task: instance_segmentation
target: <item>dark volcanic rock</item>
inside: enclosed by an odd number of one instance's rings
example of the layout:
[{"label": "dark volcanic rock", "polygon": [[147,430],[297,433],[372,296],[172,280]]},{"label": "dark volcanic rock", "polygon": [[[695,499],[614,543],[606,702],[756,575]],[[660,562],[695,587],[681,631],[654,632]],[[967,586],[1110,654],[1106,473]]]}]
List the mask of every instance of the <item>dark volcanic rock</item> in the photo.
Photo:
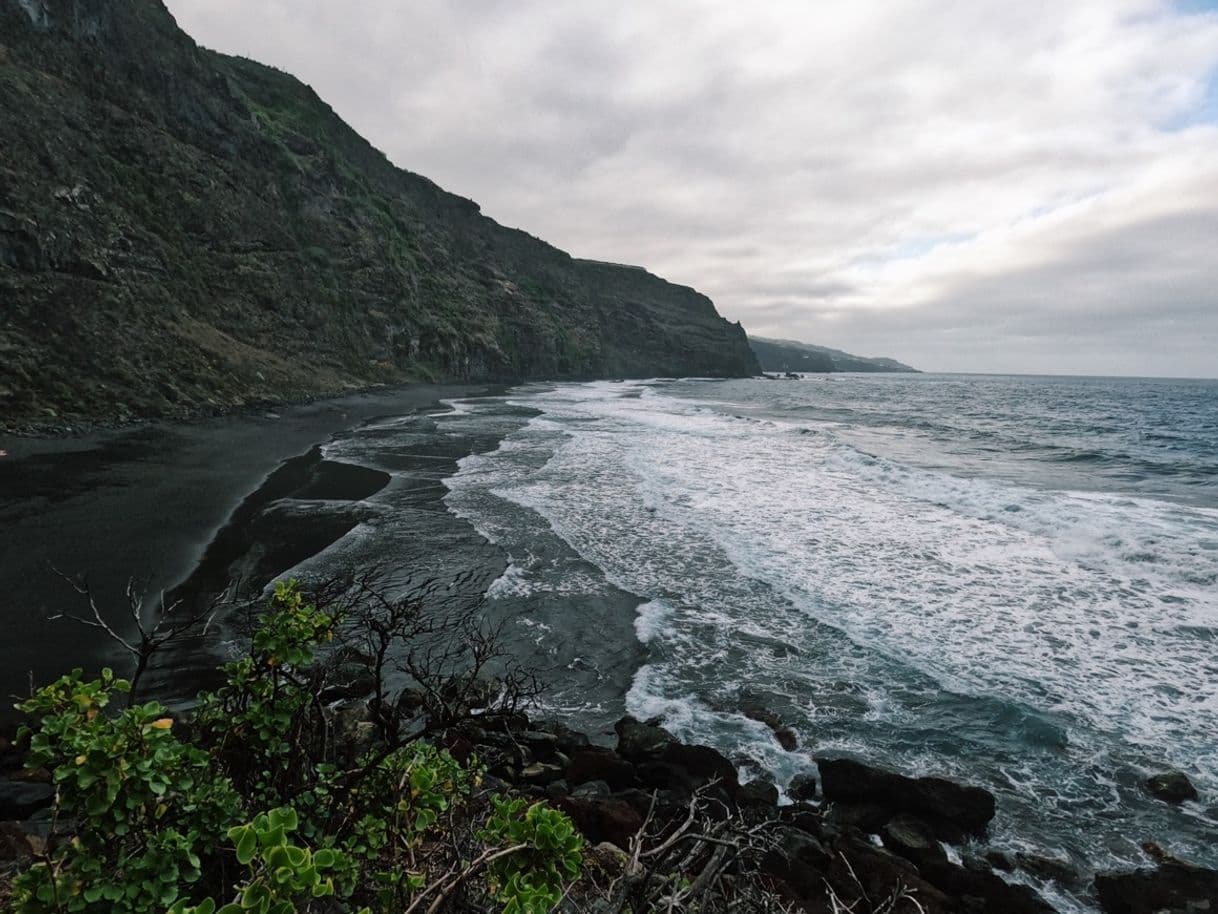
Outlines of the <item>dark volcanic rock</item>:
[{"label": "dark volcanic rock", "polygon": [[1119,873],[1103,873],[1096,876],[1095,885],[1101,905],[1108,914],[1196,914],[1218,910],[1218,871],[1177,863],[1169,863],[1152,870],[1148,869]]},{"label": "dark volcanic rock", "polygon": [[631,786],[635,779],[635,767],[608,748],[593,747],[579,751],[572,755],[566,769],[566,779],[571,785],[576,786],[593,781],[601,781],[607,783],[612,789],[621,789]]},{"label": "dark volcanic rock", "polygon": [[607,782],[598,780],[586,782],[577,786],[570,792],[573,796],[584,799],[603,798],[607,797],[613,792]]},{"label": "dark volcanic rock", "polygon": [[780,716],[760,705],[747,705],[741,710],[745,717],[764,724],[772,731],[777,742],[787,751],[795,751],[798,747],[798,739],[793,729],[787,726]]},{"label": "dark volcanic rock", "polygon": [[1001,851],[991,850],[986,853],[984,858],[992,868],[1007,872],[1012,872],[1016,865],[1009,855]]},{"label": "dark volcanic rock", "polygon": [[775,808],[778,802],[779,796],[777,787],[769,782],[759,779],[748,782],[740,787],[737,796],[738,805],[770,808]]},{"label": "dark volcanic rock", "polygon": [[935,777],[911,778],[849,759],[816,758],[820,772],[824,797],[831,801],[862,802],[886,806],[895,812],[906,811],[921,815],[944,840],[956,840],[952,827],[971,833],[981,833],[995,815],[995,799],[988,791]]},{"label": "dark volcanic rock", "polygon": [[750,719],[764,724],[772,730],[780,729],[784,724],[781,717],[773,712],[759,705],[748,705],[741,710],[744,716]]},{"label": "dark volcanic rock", "polygon": [[618,734],[618,754],[634,763],[638,779],[645,787],[688,792],[715,780],[729,797],[734,796],[739,787],[735,766],[721,753],[711,747],[683,744],[655,722],[641,722],[628,715],[617,722],[615,728]]},{"label": "dark volcanic rock", "polygon": [[798,828],[782,827],[774,832],[772,849],[764,857],[762,865],[766,873],[780,879],[796,890],[799,895],[809,898],[823,896],[824,889],[822,873],[827,869],[831,861],[830,853],[817,838]]},{"label": "dark volcanic rock", "polygon": [[738,776],[734,765],[721,753],[710,747],[675,743],[666,749],[663,756],[663,761],[669,764],[684,769],[698,786],[714,781],[730,796],[734,796],[739,788]]},{"label": "dark volcanic rock", "polygon": [[578,797],[573,795],[560,800],[558,806],[570,816],[582,834],[592,843],[607,841],[623,849],[628,849],[630,840],[643,825],[643,816],[634,807],[624,800],[612,797],[602,799]]},{"label": "dark volcanic rock", "polygon": [[787,789],[787,794],[794,800],[813,800],[817,794],[817,780],[815,776],[810,774],[801,774],[795,776],[791,781]]},{"label": "dark volcanic rock", "polygon": [[935,836],[933,831],[925,822],[906,814],[896,816],[884,825],[881,833],[885,847],[919,865],[929,862],[946,862],[946,853]]},{"label": "dark volcanic rock", "polygon": [[[919,875],[918,869],[909,861],[886,850],[874,847],[860,840],[835,842],[833,848],[836,852],[825,875],[827,880],[850,910],[863,911],[872,909],[873,899],[888,898],[899,886],[912,890],[926,914],[946,914],[960,909],[947,894]],[[824,888],[823,883],[818,894],[809,898],[823,906]],[[824,907],[813,907],[813,911],[829,910]],[[993,911],[1009,912],[997,907]]]},{"label": "dark volcanic rock", "polygon": [[615,730],[618,736],[618,753],[624,757],[633,760],[660,758],[667,749],[678,742],[667,730],[652,722],[641,722],[629,715],[619,720],[615,725]]},{"label": "dark volcanic rock", "polygon": [[1064,859],[1020,852],[1016,856],[1016,860],[1020,869],[1027,873],[1043,880],[1055,882],[1063,886],[1075,886],[1081,883],[1081,878],[1079,872],[1069,861]]},{"label": "dark volcanic rock", "polygon": [[836,826],[847,829],[853,829],[869,834],[878,834],[882,828],[895,814],[893,807],[884,804],[872,803],[853,803],[834,801],[828,807],[825,813],[826,820]]},{"label": "dark volcanic rock", "polygon": [[50,805],[54,797],[54,789],[49,785],[41,783],[13,781],[0,781],[0,820],[21,820]]},{"label": "dark volcanic rock", "polygon": [[554,748],[570,757],[577,752],[590,747],[590,741],[586,735],[576,731],[560,722],[545,721],[536,724],[536,729],[552,735],[554,739]]},{"label": "dark volcanic rock", "polygon": [[997,875],[942,862],[938,863],[926,863],[919,867],[922,877],[947,894],[962,899],[976,899],[979,903],[970,910],[1001,912],[1005,914],[1054,914],[1055,909],[1028,886],[1008,883]]},{"label": "dark volcanic rock", "polygon": [[563,778],[563,767],[543,762],[533,762],[522,769],[520,773],[520,779],[526,783],[544,786]]},{"label": "dark volcanic rock", "polygon": [[1144,783],[1145,790],[1153,796],[1168,803],[1179,804],[1186,801],[1198,799],[1198,794],[1194,786],[1186,775],[1182,772],[1174,770],[1157,774],[1147,779]]}]

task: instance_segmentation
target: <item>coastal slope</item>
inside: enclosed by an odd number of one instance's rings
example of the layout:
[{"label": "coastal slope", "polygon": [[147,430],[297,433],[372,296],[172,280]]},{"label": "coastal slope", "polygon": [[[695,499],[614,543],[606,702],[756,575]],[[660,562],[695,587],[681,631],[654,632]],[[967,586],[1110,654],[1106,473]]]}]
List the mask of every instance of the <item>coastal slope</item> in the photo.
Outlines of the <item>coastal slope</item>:
[{"label": "coastal slope", "polygon": [[916,369],[890,358],[856,356],[839,350],[800,342],[749,336],[750,345],[764,371],[827,372],[896,372],[917,373]]},{"label": "coastal slope", "polygon": [[197,414],[258,403],[300,399],[379,383],[680,375],[744,376],[759,370],[742,328],[719,317],[709,298],[633,267],[578,260],[523,231],[507,228],[480,213],[479,206],[395,165],[345,124],[308,86],[273,68],[199,48],[158,0],[0,0],[0,301],[0,416],[6,421]]}]

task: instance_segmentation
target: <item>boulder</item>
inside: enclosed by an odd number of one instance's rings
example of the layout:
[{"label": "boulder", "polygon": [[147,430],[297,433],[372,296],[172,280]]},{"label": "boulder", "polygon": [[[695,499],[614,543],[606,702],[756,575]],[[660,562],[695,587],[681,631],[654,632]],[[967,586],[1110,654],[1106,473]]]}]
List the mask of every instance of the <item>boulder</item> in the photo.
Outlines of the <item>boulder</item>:
[{"label": "boulder", "polygon": [[39,810],[50,806],[53,801],[55,793],[54,788],[47,784],[34,782],[0,781],[0,820],[24,820]]},{"label": "boulder", "polygon": [[1197,912],[1218,911],[1218,870],[1205,869],[1180,862],[1165,863],[1155,869],[1102,873],[1095,877],[1095,886],[1101,907],[1108,914],[1157,914],[1161,912]]},{"label": "boulder", "polygon": [[[912,891],[925,914],[946,914],[960,910],[945,894],[920,876],[918,870],[911,862],[884,849],[875,847],[860,839],[849,839],[833,843],[834,854],[824,877],[847,909],[859,912],[873,910],[874,899],[886,899],[900,888]],[[824,911],[825,883],[821,882],[818,894],[810,896],[809,910]],[[896,907],[896,911],[915,910],[911,905],[903,904]],[[1001,908],[993,908],[1006,914],[1013,914]]]},{"label": "boulder", "polygon": [[373,695],[377,684],[376,678],[366,667],[356,663],[344,663],[329,674],[327,683],[318,694],[318,700],[325,704],[340,701],[365,698]]},{"label": "boulder", "polygon": [[624,850],[609,842],[604,842],[587,848],[583,851],[584,865],[587,870],[594,874],[598,874],[611,880],[620,877],[626,870],[630,859]]},{"label": "boulder", "polygon": [[1020,869],[1029,874],[1042,880],[1055,882],[1060,885],[1070,887],[1079,885],[1082,881],[1078,871],[1068,859],[1018,852],[1016,856],[1016,861]]},{"label": "boulder", "polygon": [[901,814],[894,817],[883,826],[881,833],[883,843],[886,848],[918,865],[922,865],[929,862],[945,862],[947,858],[946,853],[930,827],[923,821],[907,814]]},{"label": "boulder", "polygon": [[563,767],[543,762],[533,762],[522,769],[520,773],[520,779],[526,783],[544,786],[548,784],[563,778]]},{"label": "boulder", "polygon": [[590,781],[604,781],[613,789],[621,789],[632,785],[635,780],[635,768],[611,749],[594,747],[578,751],[573,754],[566,770],[566,778],[571,785],[577,786]]},{"label": "boulder", "polygon": [[891,806],[872,803],[853,803],[834,801],[825,811],[825,818],[827,822],[846,830],[855,830],[868,834],[878,834],[882,828],[895,814]]},{"label": "boulder", "polygon": [[30,837],[18,822],[0,822],[0,863],[13,862],[27,866],[32,861],[34,850],[30,842]]},{"label": "boulder", "polygon": [[926,863],[919,867],[922,877],[946,894],[961,899],[976,899],[979,904],[972,909],[988,912],[992,911],[1004,914],[1055,914],[1055,909],[1050,905],[1034,890],[1028,886],[1008,883],[996,874],[958,866],[946,861],[938,863]]},{"label": "boulder", "polygon": [[699,785],[715,780],[729,796],[734,796],[739,787],[737,772],[733,764],[721,753],[711,747],[694,745],[687,745],[673,742],[663,753],[663,762],[685,769]]},{"label": "boulder", "polygon": [[573,795],[562,799],[558,807],[570,816],[578,829],[591,843],[609,842],[624,850],[629,848],[631,839],[643,825],[643,816],[626,801],[612,797],[600,799],[577,797]]},{"label": "boulder", "polygon": [[1012,872],[1015,867],[1015,863],[1010,856],[1001,851],[995,850],[991,850],[986,853],[984,858],[993,868],[1006,872]]},{"label": "boulder", "polygon": [[636,767],[637,780],[645,789],[670,791],[688,797],[703,781],[681,766],[664,761],[657,760],[640,762]]},{"label": "boulder", "polygon": [[742,712],[747,718],[764,724],[772,730],[777,730],[785,726],[780,716],[759,705],[748,705],[743,708]]},{"label": "boulder", "polygon": [[554,736],[556,750],[570,756],[577,752],[590,747],[589,738],[583,733],[576,731],[562,723],[548,721],[537,725],[536,729],[546,731]]},{"label": "boulder", "polygon": [[604,781],[595,780],[583,783],[574,788],[571,792],[573,796],[584,799],[593,798],[601,798],[608,797],[612,792],[609,784]]},{"label": "boulder", "polygon": [[792,779],[787,789],[787,794],[794,800],[802,800],[806,801],[813,800],[817,794],[817,778],[811,774],[799,774]]},{"label": "boulder", "polygon": [[755,779],[740,787],[736,797],[737,803],[741,806],[759,807],[772,809],[777,806],[779,795],[777,787],[771,783],[759,779]]},{"label": "boulder", "polygon": [[816,761],[820,771],[823,794],[827,800],[875,804],[890,808],[894,813],[907,812],[916,814],[934,828],[939,838],[956,842],[960,840],[959,830],[971,834],[981,834],[996,813],[995,797],[986,790],[935,777],[912,778],[852,760],[817,757]]},{"label": "boulder", "polygon": [[527,746],[533,751],[540,754],[552,754],[558,750],[558,738],[556,734],[542,730],[530,729],[516,735],[516,739]]},{"label": "boulder", "polygon": [[818,808],[802,802],[796,802],[778,809],[779,817],[783,822],[814,836],[824,836],[826,832],[821,814]]},{"label": "boulder", "polygon": [[786,725],[780,716],[760,705],[748,705],[741,709],[745,717],[764,724],[770,729],[779,745],[787,751],[795,751],[798,747],[798,739],[793,729]]},{"label": "boulder", "polygon": [[765,873],[781,880],[796,890],[799,895],[810,898],[823,896],[824,888],[821,875],[830,864],[831,855],[817,838],[795,827],[779,827],[772,835],[771,848],[762,859],[762,868]]},{"label": "boulder", "polygon": [[615,724],[615,730],[618,736],[618,753],[625,758],[635,760],[660,757],[670,747],[677,743],[676,739],[655,721],[641,722],[628,714]]},{"label": "boulder", "polygon": [[1182,772],[1174,770],[1154,775],[1144,781],[1143,786],[1149,794],[1165,802],[1176,804],[1198,799],[1198,793],[1188,777]]}]

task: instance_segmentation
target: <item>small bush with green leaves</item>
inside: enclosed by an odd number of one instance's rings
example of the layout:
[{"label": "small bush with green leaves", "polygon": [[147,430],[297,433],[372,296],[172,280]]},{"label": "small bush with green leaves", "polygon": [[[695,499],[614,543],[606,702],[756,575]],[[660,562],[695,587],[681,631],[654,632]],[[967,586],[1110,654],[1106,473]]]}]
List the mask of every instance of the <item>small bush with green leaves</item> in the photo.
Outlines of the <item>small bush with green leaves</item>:
[{"label": "small bush with green leaves", "polygon": [[268,610],[259,617],[249,654],[221,667],[226,681],[217,692],[201,694],[196,726],[224,760],[232,778],[260,807],[287,799],[312,780],[313,768],[319,761],[316,737],[320,712],[315,703],[315,685],[309,671],[318,647],[332,638],[336,619],[306,600],[296,581],[277,582]]},{"label": "small bush with green leaves", "polygon": [[367,760],[366,775],[351,795],[350,806],[360,814],[342,847],[364,862],[377,888],[377,900],[384,906],[403,905],[428,883],[427,868],[418,853],[428,838],[452,829],[452,817],[462,811],[482,776],[475,762],[471,768],[461,766],[448,751],[420,742],[398,748],[378,758]]},{"label": "small bush with green leaves", "polygon": [[215,854],[230,823],[240,815],[241,801],[230,783],[216,769],[208,752],[175,739],[167,710],[155,702],[133,707],[111,717],[105,713],[113,695],[130,687],[106,669],[99,680],[85,681],[79,669],[38,691],[18,708],[38,720],[37,727],[21,733],[29,743],[28,765],[50,769],[57,791],[54,816],[77,824],[77,836],[19,876],[14,885],[14,909],[25,914],[44,912],[157,912],[177,900],[183,887],[198,880],[205,857]]},{"label": "small bush with green leaves", "polygon": [[497,796],[492,799],[493,811],[479,837],[490,846],[500,845],[506,852],[496,857],[491,865],[491,893],[504,904],[503,914],[542,914],[549,911],[562,899],[564,885],[579,877],[583,840],[565,814],[539,802],[530,804],[526,799]]},{"label": "small bush with green leaves", "polygon": [[326,716],[317,700],[316,654],[336,630],[337,618],[307,601],[295,583],[279,584],[253,638],[248,655],[222,667],[226,682],[214,693],[202,695],[189,740],[179,739],[168,711],[155,701],[116,711],[111,698],[131,687],[108,670],[91,682],[78,670],[52,683],[18,707],[32,718],[21,737],[29,743],[28,765],[49,768],[57,788],[54,815],[65,838],[53,838],[45,855],[14,879],[11,903],[16,914],[278,914],[319,910],[349,912],[366,903],[377,911],[460,910],[469,901],[482,911],[493,898],[507,914],[539,914],[552,908],[579,873],[581,841],[567,816],[542,804],[480,794],[482,769],[426,742],[376,748],[350,765],[350,755],[337,753]]},{"label": "small bush with green leaves", "polygon": [[237,886],[234,900],[218,908],[214,900],[208,898],[196,906],[181,901],[170,908],[169,914],[296,914],[298,903],[313,899],[332,897],[336,894],[335,875],[350,870],[350,861],[343,855],[331,849],[312,850],[289,842],[289,837],[298,827],[299,821],[294,809],[283,807],[256,816],[252,822],[234,827],[228,831],[238,863],[247,869],[246,880]]}]

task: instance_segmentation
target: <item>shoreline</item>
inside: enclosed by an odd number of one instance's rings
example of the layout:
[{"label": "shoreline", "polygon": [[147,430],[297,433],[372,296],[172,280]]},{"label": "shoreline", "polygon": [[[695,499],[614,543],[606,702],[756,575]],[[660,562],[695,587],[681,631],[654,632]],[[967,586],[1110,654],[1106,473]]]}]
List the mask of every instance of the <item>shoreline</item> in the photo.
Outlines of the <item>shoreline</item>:
[{"label": "shoreline", "polygon": [[116,659],[114,648],[89,629],[67,621],[48,622],[50,613],[87,610],[85,603],[50,567],[70,576],[85,575],[108,619],[125,623],[129,615],[124,593],[129,577],[145,582],[148,603],[185,581],[196,569],[214,539],[252,492],[258,491],[277,469],[340,433],[386,415],[400,415],[438,408],[441,400],[490,394],[499,388],[489,385],[414,385],[315,401],[268,413],[186,421],[159,421],[119,430],[96,430],[69,438],[25,438],[0,434],[0,517],[6,535],[0,549],[0,586],[7,596],[0,617],[11,650],[0,673],[0,723],[13,718],[8,697],[28,692],[30,676],[39,684],[75,666],[91,668]]}]

